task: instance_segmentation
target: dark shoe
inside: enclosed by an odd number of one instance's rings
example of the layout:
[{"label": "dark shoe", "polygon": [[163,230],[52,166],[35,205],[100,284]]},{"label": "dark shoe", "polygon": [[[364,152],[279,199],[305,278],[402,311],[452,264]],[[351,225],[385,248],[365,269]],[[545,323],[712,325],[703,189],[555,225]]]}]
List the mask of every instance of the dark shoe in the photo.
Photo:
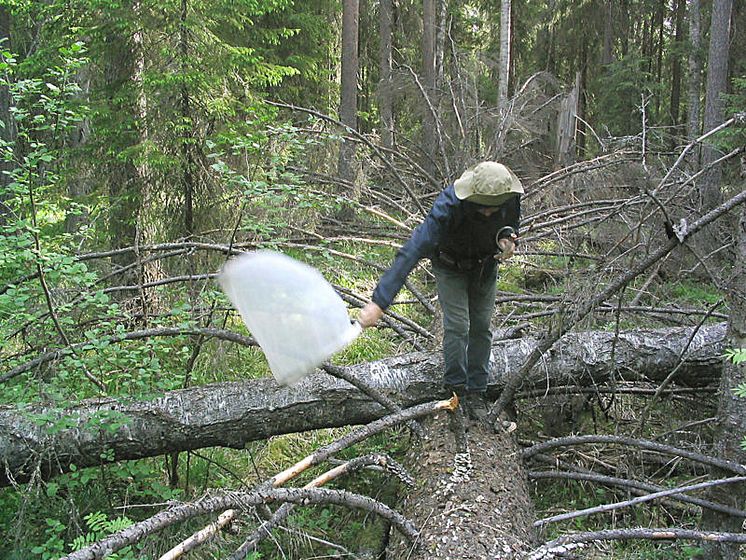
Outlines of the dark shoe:
[{"label": "dark shoe", "polygon": [[458,399],[462,399],[466,393],[465,386],[460,384],[455,385],[451,384],[443,384],[443,392],[444,398],[450,398],[454,393],[460,398]]},{"label": "dark shoe", "polygon": [[468,391],[463,400],[466,412],[469,418],[473,421],[487,424],[488,408],[485,393],[478,391]]}]

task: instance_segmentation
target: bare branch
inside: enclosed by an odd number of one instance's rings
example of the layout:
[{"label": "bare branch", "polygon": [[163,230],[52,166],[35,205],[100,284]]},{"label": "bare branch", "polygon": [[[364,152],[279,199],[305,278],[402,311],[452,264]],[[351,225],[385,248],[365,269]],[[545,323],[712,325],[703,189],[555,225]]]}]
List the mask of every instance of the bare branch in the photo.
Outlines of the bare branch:
[{"label": "bare branch", "polygon": [[550,560],[555,558],[566,557],[567,553],[574,549],[581,547],[583,543],[611,540],[633,540],[637,539],[652,540],[687,540],[719,542],[746,543],[746,534],[740,533],[709,532],[674,528],[632,528],[630,529],[615,529],[571,534],[560,537],[543,545],[528,556],[526,560]]},{"label": "bare branch", "polygon": [[[528,477],[535,480],[542,479],[561,479],[594,482],[610,486],[616,486],[637,492],[643,491],[657,493],[668,490],[663,487],[634,480],[630,480],[590,473],[580,472],[545,471],[529,471]],[[683,502],[742,518],[746,518],[746,511],[737,509],[710,501],[684,495],[672,494],[671,498]],[[649,497],[654,494],[642,494]],[[658,495],[656,499],[663,498]]]},{"label": "bare branch", "polygon": [[60,560],[99,560],[166,528],[194,517],[232,509],[243,510],[249,507],[275,502],[287,502],[304,505],[317,504],[331,504],[361,509],[377,514],[388,520],[409,540],[415,542],[418,533],[416,528],[404,517],[385,505],[370,498],[345,491],[324,489],[293,489],[277,488],[259,490],[252,492],[233,492],[214,497],[209,497],[190,503],[175,506],[103,539],[89,546],[65,556]]},{"label": "bare branch", "polygon": [[233,508],[221,513],[217,520],[193,535],[181,542],[159,558],[159,560],[175,560],[183,555],[207,542],[211,539],[226,525],[232,522],[237,512]]},{"label": "bare branch", "polygon": [[621,436],[605,435],[585,435],[558,438],[537,444],[523,450],[522,454],[525,459],[542,452],[558,447],[591,444],[609,444],[624,445],[676,456],[719,468],[742,476],[746,475],[746,466],[733,462],[650,441]]},{"label": "bare branch", "polygon": [[677,247],[720,217],[746,201],[746,189],[689,225],[683,220],[679,235],[673,237],[665,244],[656,251],[626,272],[612,281],[602,290],[579,307],[572,318],[559,317],[558,324],[554,326],[552,330],[545,335],[520,369],[509,376],[505,388],[489,414],[490,421],[494,422],[510,403],[521,384],[535,365],[550,348],[576,324],[602,303]]}]

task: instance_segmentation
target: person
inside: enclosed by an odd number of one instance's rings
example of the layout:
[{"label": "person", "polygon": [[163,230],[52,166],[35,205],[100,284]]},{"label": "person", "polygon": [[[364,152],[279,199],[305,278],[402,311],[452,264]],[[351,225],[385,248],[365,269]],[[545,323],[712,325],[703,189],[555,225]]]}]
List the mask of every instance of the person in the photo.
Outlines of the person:
[{"label": "person", "polygon": [[454,391],[461,399],[471,420],[485,421],[487,414],[486,392],[492,343],[491,320],[494,311],[498,262],[512,256],[516,247],[520,218],[520,198],[524,191],[519,178],[505,165],[491,161],[485,161],[464,172],[456,181],[441,192],[424,220],[398,252],[391,267],[383,274],[373,292],[371,300],[361,310],[358,321],[364,329],[375,325],[393,301],[408,276],[421,258],[430,258],[436,282],[437,293],[443,316],[444,388],[449,396]]}]

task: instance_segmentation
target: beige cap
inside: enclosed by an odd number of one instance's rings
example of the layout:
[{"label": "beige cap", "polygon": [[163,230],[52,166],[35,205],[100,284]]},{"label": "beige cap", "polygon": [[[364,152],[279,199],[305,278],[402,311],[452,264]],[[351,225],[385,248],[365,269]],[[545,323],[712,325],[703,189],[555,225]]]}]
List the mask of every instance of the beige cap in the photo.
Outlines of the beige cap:
[{"label": "beige cap", "polygon": [[461,177],[454,182],[455,191],[457,198],[488,206],[497,206],[502,204],[513,195],[525,193],[520,181],[512,171],[502,164],[490,161],[485,161],[464,172]]}]

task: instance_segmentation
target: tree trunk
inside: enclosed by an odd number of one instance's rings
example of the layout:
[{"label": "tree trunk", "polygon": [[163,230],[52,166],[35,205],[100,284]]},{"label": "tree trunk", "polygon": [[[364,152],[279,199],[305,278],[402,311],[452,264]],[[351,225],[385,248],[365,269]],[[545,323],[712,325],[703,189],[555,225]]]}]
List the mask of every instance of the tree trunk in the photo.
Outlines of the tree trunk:
[{"label": "tree trunk", "polygon": [[[0,84],[0,137],[4,143],[14,145],[15,139],[15,128],[10,109],[12,100],[7,85]],[[12,161],[5,161],[5,157],[0,157],[0,226],[5,224],[9,210],[3,202],[12,197],[6,192],[6,188],[12,181],[11,177],[5,173],[14,167]],[[0,6],[0,32],[1,48],[11,50],[11,15],[9,9],[5,6]]]},{"label": "tree trunk", "polygon": [[180,90],[180,105],[182,124],[185,128],[181,142],[182,159],[181,164],[181,179],[184,198],[183,219],[183,233],[186,238],[190,238],[194,232],[194,209],[195,175],[196,164],[194,154],[194,142],[192,136],[193,124],[190,93],[187,83],[187,75],[189,71],[189,44],[187,20],[188,16],[188,0],[182,0],[181,7],[179,35],[180,67],[182,83]]},{"label": "tree trunk", "polygon": [[[341,78],[341,94],[339,114],[340,121],[348,128],[357,131],[357,85],[358,68],[359,0],[344,0],[343,5]],[[354,184],[356,174],[355,155],[355,142],[343,140],[340,150],[338,174],[344,180]],[[350,133],[344,132],[346,137]]]},{"label": "tree trunk", "polygon": [[602,56],[601,63],[605,66],[611,64],[614,59],[613,54],[614,36],[613,17],[614,13],[613,6],[613,0],[606,0],[605,7],[606,14],[605,15]]},{"label": "tree trunk", "polygon": [[[91,166],[87,162],[86,158],[80,156],[81,149],[87,145],[91,135],[91,121],[86,117],[72,128],[69,137],[69,144],[72,158],[74,163],[69,171],[70,175],[67,179],[67,189],[69,198],[73,202],[83,201],[92,192],[92,175]],[[75,212],[69,212],[65,218],[65,231],[80,239],[81,228],[89,224],[89,215],[79,207]],[[76,80],[80,88],[79,101],[84,104],[88,104],[91,84],[91,65],[85,65],[77,73]]]},{"label": "tree trunk", "polygon": [[578,93],[577,102],[577,116],[580,117],[576,122],[575,129],[575,138],[576,154],[579,159],[585,158],[585,154],[587,143],[587,127],[586,102],[585,98],[587,90],[588,76],[588,40],[585,36],[581,41],[579,79],[576,83]]},{"label": "tree trunk", "polygon": [[667,0],[660,0],[656,14],[656,28],[658,33],[656,67],[656,78],[660,93],[655,96],[655,116],[659,118],[663,88],[663,58],[665,42],[665,14],[667,10]]},{"label": "tree trunk", "polygon": [[[714,0],[712,10],[708,56],[705,111],[704,116],[704,132],[708,132],[723,122],[723,102],[721,98],[722,94],[726,93],[728,85],[728,69],[730,30],[730,24],[733,0]],[[721,168],[718,164],[707,171],[700,185],[700,194],[703,210],[709,210],[717,206],[722,199],[720,184],[722,172]],[[709,142],[703,147],[703,165],[708,165],[723,155]]]},{"label": "tree trunk", "polygon": [[687,137],[691,141],[700,136],[700,100],[702,72],[701,53],[701,44],[700,21],[701,17],[699,0],[688,0],[689,37],[690,49],[688,60],[687,114]]},{"label": "tree trunk", "polygon": [[511,63],[511,15],[512,7],[511,0],[501,0],[500,7],[500,47],[499,64],[498,87],[498,109],[502,115],[507,109],[509,75],[509,71]]},{"label": "tree trunk", "polygon": [[426,435],[418,446],[410,448],[407,454],[406,465],[419,484],[408,491],[397,509],[421,529],[419,546],[415,551],[397,532],[388,550],[389,558],[407,558],[411,560],[474,560],[493,559],[508,560],[525,558],[534,539],[532,523],[536,520],[515,438],[505,433],[496,434],[478,425],[471,426],[464,433],[462,416],[458,410],[453,413],[441,413],[423,422]]},{"label": "tree trunk", "polygon": [[[143,178],[132,157],[122,158],[121,153],[131,150],[141,142],[141,132],[135,115],[140,115],[138,104],[139,96],[137,76],[139,54],[135,37],[126,26],[122,28],[113,26],[105,40],[104,87],[113,122],[111,127],[120,131],[113,139],[106,155],[105,181],[109,186],[110,205],[108,219],[108,229],[110,246],[113,250],[138,244],[138,226],[143,194]],[[115,267],[124,267],[133,263],[135,257],[130,251],[111,258]],[[119,284],[137,284],[137,270],[132,268],[130,273],[116,279]],[[138,2],[131,2],[131,9],[138,10]]]},{"label": "tree trunk", "polygon": [[392,60],[392,29],[393,9],[392,0],[380,0],[380,27],[379,31],[380,43],[380,80],[378,97],[381,122],[381,142],[384,147],[391,149],[394,143],[393,122],[393,105],[391,88]]},{"label": "tree trunk", "polygon": [[[734,392],[735,387],[746,385],[746,364],[737,365],[729,362],[724,364],[720,387],[720,397],[718,409],[718,424],[715,440],[717,455],[721,458],[740,463],[746,463],[746,453],[740,445],[746,434],[746,419],[742,416],[746,406],[746,398],[737,396]],[[727,347],[734,349],[746,349],[746,292],[744,288],[746,284],[746,210],[742,210],[737,237],[736,261],[729,288],[728,299],[731,312],[727,336]],[[710,510],[704,510],[701,521],[702,530],[741,532],[743,520]],[[742,484],[728,487],[715,487],[708,494],[709,500],[741,508],[746,502],[746,486]],[[741,546],[731,544],[706,543],[701,558],[711,560],[739,560]],[[716,477],[722,473],[714,473]]]},{"label": "tree trunk", "polygon": [[423,149],[429,159],[423,167],[433,176],[437,168],[436,159],[439,140],[436,130],[435,115],[433,109],[438,105],[435,98],[436,76],[435,44],[436,38],[436,6],[437,0],[423,0],[423,25],[422,48],[422,62],[423,66],[422,73],[423,88],[426,97],[423,108]]},{"label": "tree trunk", "polygon": [[574,86],[570,93],[561,101],[557,119],[557,128],[555,142],[556,146],[555,161],[555,167],[559,169],[570,165],[576,161],[576,148],[575,144],[576,136],[577,117],[579,109],[579,99],[581,83],[581,74],[577,71]]},{"label": "tree trunk", "polygon": [[437,86],[444,83],[445,77],[445,66],[444,66],[447,36],[446,30],[448,29],[448,8],[445,0],[439,0],[437,4],[437,22],[435,36],[435,49],[434,53],[435,63],[435,85]]},{"label": "tree trunk", "polygon": [[[291,387],[280,387],[271,379],[219,384],[170,392],[157,399],[131,403],[110,399],[88,400],[70,409],[29,408],[20,413],[15,407],[0,408],[0,486],[9,484],[8,474],[21,483],[37,475],[46,478],[69,470],[71,464],[83,467],[100,464],[106,455],[116,460],[135,459],[212,446],[242,448],[247,442],[265,439],[274,435],[370,422],[384,413],[382,407],[343,381],[318,373]],[[604,383],[612,370],[628,380],[662,381],[676,365],[693,333],[691,328],[623,331],[614,345],[614,333],[599,331],[568,334],[539,362],[525,385],[526,389]],[[382,391],[395,393],[403,407],[430,400],[440,391],[442,364],[440,353],[415,353],[350,367],[351,374]],[[725,324],[703,327],[692,339],[674,382],[701,388],[716,381],[720,372]],[[537,345],[534,338],[498,341],[493,346],[494,363],[488,391],[493,397],[500,393],[507,373],[518,370]]]},{"label": "tree trunk", "polygon": [[681,84],[681,47],[683,43],[685,8],[685,0],[676,0],[674,11],[675,19],[674,45],[672,51],[671,84],[670,107],[669,113],[671,126],[679,128],[680,120]]}]

